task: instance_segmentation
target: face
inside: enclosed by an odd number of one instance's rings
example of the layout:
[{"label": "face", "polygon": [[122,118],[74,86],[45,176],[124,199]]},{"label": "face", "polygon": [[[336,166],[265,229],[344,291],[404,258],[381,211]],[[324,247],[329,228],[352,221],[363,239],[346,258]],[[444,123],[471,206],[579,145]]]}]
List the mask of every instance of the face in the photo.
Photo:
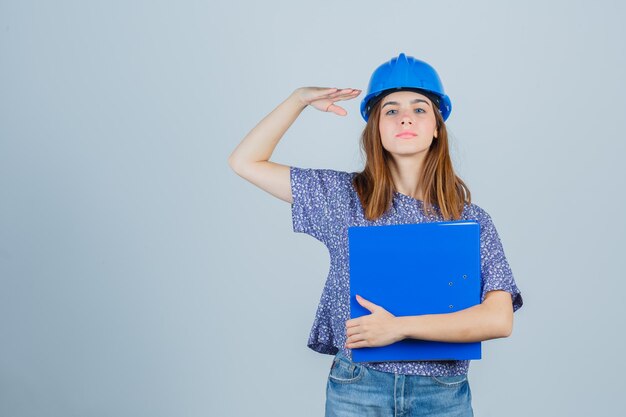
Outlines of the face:
[{"label": "face", "polygon": [[436,119],[434,113],[437,109],[433,108],[432,102],[424,95],[410,91],[399,91],[387,95],[382,99],[379,122],[379,128],[383,147],[394,156],[405,156],[418,155],[427,152],[436,134]]}]

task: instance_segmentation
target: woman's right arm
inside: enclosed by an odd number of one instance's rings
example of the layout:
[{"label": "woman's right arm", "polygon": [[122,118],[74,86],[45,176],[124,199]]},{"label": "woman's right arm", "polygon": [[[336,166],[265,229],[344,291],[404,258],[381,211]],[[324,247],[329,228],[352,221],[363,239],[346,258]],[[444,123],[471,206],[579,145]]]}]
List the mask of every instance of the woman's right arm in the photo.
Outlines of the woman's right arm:
[{"label": "woman's right arm", "polygon": [[307,105],[311,105],[319,110],[333,112],[339,115],[346,115],[347,113],[344,109],[334,104],[335,101],[353,98],[359,95],[361,90],[311,87],[305,87],[297,89],[284,101],[254,127],[244,138],[231,154],[228,160],[229,165],[238,175],[271,194],[291,204],[293,200],[291,193],[290,174],[290,166],[270,162],[269,159],[281,138]]}]

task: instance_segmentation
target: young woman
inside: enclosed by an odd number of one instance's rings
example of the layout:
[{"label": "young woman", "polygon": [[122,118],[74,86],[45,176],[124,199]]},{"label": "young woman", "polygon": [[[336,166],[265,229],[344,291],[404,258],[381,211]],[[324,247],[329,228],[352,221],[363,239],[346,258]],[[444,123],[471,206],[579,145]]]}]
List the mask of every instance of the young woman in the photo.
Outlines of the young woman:
[{"label": "young woman", "polygon": [[[473,416],[468,376],[469,360],[376,362],[354,363],[350,350],[365,347],[385,346],[406,338],[450,342],[475,342],[510,336],[513,324],[513,314],[523,303],[494,224],[486,211],[472,203],[469,189],[454,172],[449,154],[445,121],[451,112],[451,103],[434,68],[422,61],[401,54],[377,68],[371,76],[367,94],[361,102],[361,113],[366,122],[361,143],[365,156],[364,171],[351,173],[328,169],[309,169],[277,164],[269,161],[278,141],[306,106],[343,116],[348,113],[335,102],[356,98],[361,90],[311,87],[298,88],[247,135],[230,156],[229,164],[237,174],[275,196],[292,204],[293,231],[307,233],[325,244],[330,251],[331,265],[308,342],[310,349],[334,356],[328,377],[326,396],[326,416],[394,416],[398,415]],[[396,317],[381,306],[359,296],[357,302],[372,313],[350,320],[350,300],[347,227],[354,226],[401,224],[447,220],[476,220],[480,225],[481,276],[481,304],[454,313]]]}]

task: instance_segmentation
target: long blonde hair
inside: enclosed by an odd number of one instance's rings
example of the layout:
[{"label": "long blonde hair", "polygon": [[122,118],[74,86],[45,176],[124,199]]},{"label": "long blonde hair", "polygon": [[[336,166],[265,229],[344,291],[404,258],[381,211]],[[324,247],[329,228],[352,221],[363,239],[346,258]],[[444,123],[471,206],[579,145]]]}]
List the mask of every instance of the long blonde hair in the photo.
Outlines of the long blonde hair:
[{"label": "long blonde hair", "polygon": [[[465,203],[471,204],[471,194],[467,186],[454,172],[449,152],[447,130],[440,112],[435,111],[438,137],[434,138],[425,158],[422,171],[419,175],[419,183],[424,191],[423,207],[426,215],[433,216],[438,214],[442,216],[444,220],[456,220],[460,219]],[[372,109],[361,137],[361,149],[365,156],[365,166],[362,172],[358,173],[353,180],[353,184],[358,194],[363,207],[365,217],[369,220],[375,220],[382,216],[391,205],[395,188],[388,165],[391,155],[383,147],[379,129],[379,121],[382,99]],[[439,206],[437,211],[433,204]]]}]

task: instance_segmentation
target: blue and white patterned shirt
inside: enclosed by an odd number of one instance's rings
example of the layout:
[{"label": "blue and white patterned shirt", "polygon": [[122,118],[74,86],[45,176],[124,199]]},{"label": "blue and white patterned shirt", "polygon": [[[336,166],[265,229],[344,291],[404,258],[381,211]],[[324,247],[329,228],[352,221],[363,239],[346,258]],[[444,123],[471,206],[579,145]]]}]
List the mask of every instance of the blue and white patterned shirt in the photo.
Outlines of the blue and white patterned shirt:
[{"label": "blue and white patterned shirt", "polygon": [[[441,217],[437,219],[427,218],[422,211],[423,201],[394,191],[392,207],[374,222],[366,219],[357,193],[352,184],[352,180],[356,174],[328,169],[313,169],[290,167],[290,176],[293,201],[291,208],[294,232],[307,233],[326,245],[329,251],[331,265],[308,341],[308,347],[320,353],[334,355],[340,350],[351,359],[351,349],[344,348],[346,341],[345,322],[350,319],[348,237],[347,228],[351,226],[362,226],[404,224],[434,221],[444,221]],[[504,253],[502,245],[492,220],[485,210],[474,204],[466,204],[460,220],[476,220],[480,225],[481,278],[481,303],[489,290],[504,290],[512,294],[514,312],[524,304]],[[446,376],[467,374],[470,360],[436,361],[363,362],[363,365],[379,371],[411,375]]]}]

